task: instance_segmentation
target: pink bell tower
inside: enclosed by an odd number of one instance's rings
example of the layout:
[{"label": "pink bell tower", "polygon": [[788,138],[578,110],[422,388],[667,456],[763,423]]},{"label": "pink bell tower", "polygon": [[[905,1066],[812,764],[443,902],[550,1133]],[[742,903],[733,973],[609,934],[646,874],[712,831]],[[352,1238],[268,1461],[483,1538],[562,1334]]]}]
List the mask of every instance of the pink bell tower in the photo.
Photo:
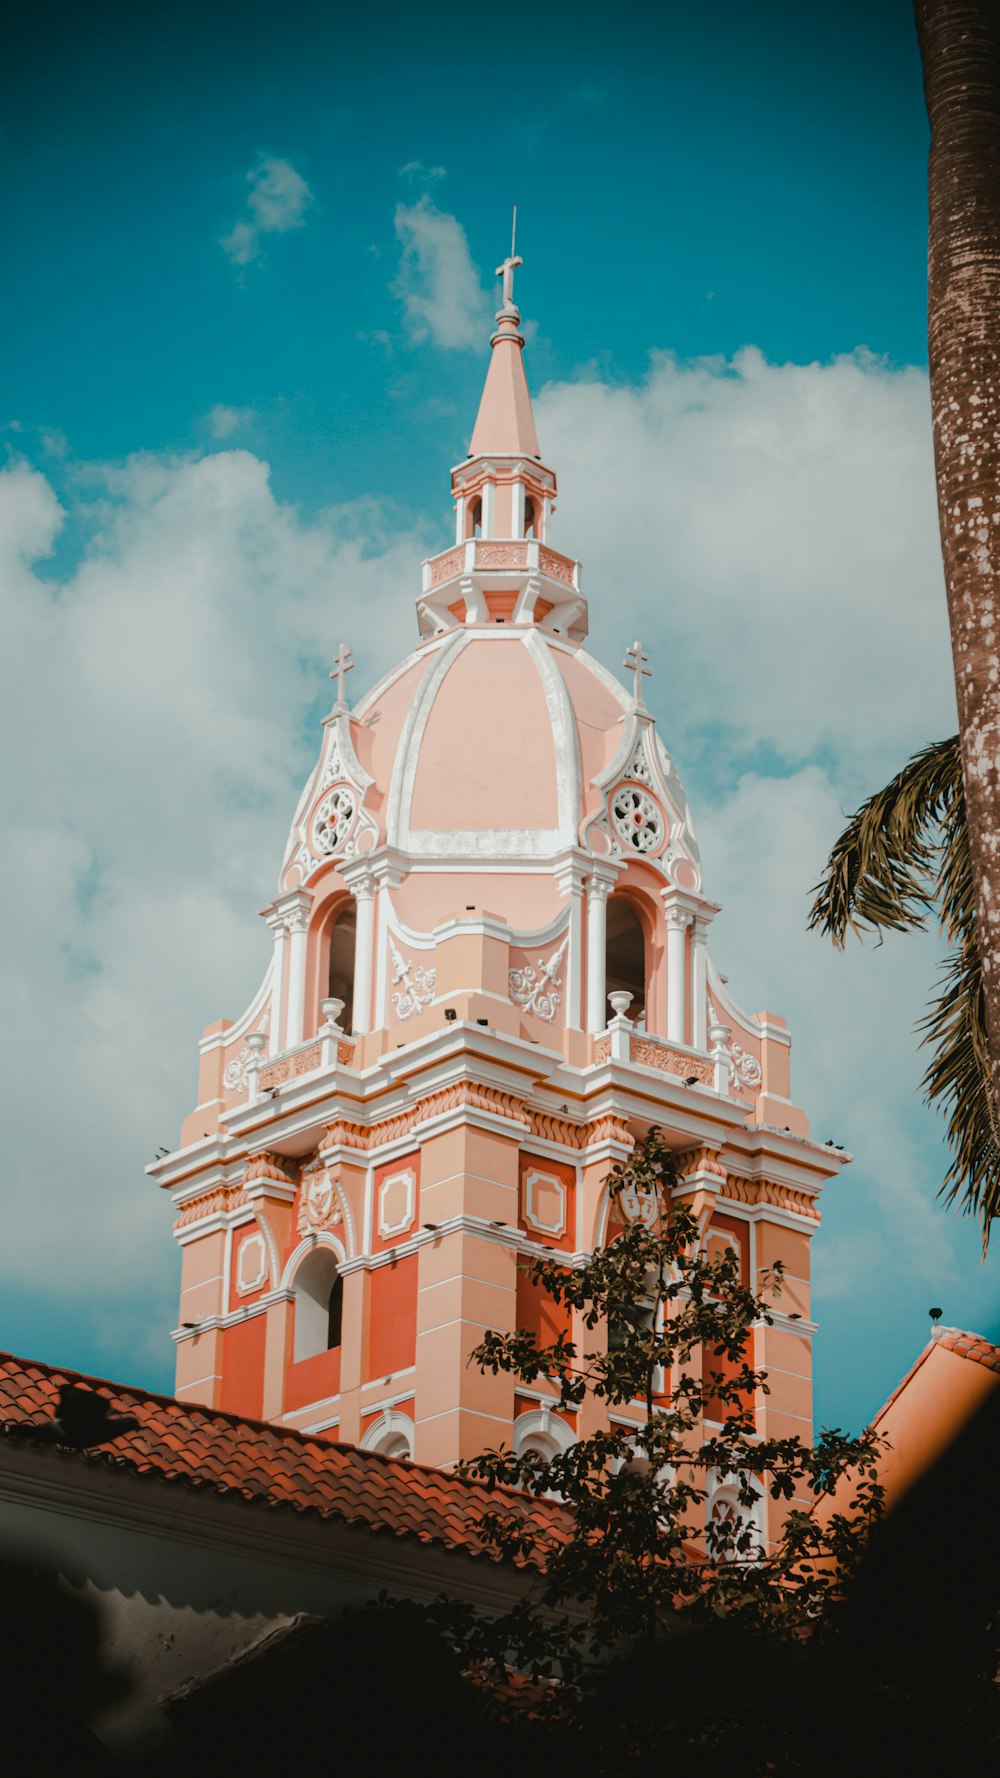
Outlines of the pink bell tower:
[{"label": "pink bell tower", "polygon": [[772,1326],[755,1330],[755,1362],[770,1369],[772,1392],[757,1403],[761,1432],[811,1434],[810,1241],[818,1223],[817,1195],[845,1157],[809,1139],[807,1119],[791,1100],[788,1027],[777,1015],[743,1013],[708,960],[707,934],[718,905],[706,897],[691,810],[643,689],[652,669],[638,642],[627,650],[628,686],[585,652],[587,612],[578,563],[549,544],[557,478],[542,462],[525,373],[511,253],[469,457],[452,471],[456,543],[423,565],[414,649],[349,709],[350,652],[341,644],[317,762],[298,802],[274,899],[263,911],[273,949],[262,983],[242,1018],[210,1025],[201,1041],[199,1097],[175,1151],[148,1169],[175,1202],[183,1266],[177,1345],[177,1395],[444,1467],[502,1440],[549,1450],[578,1436],[580,1423],[555,1412],[545,1378],[529,1391],[470,1369],[467,1356],[487,1328],[538,1327],[551,1311],[526,1284],[518,1261],[548,1250],[583,1256],[610,1235],[606,1173],[655,1122],[683,1158],[684,1186],[710,1241],[735,1247],[748,1278],[781,1257],[788,1277]]}]

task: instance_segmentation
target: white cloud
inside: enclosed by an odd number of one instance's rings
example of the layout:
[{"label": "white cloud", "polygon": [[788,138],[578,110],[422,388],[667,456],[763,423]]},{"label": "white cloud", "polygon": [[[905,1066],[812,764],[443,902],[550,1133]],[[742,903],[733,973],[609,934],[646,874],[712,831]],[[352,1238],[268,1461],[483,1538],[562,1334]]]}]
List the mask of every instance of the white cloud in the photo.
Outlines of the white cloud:
[{"label": "white cloud", "polygon": [[392,289],[402,304],[412,339],[417,343],[429,339],[437,346],[462,350],[480,350],[489,333],[490,311],[479,273],[472,260],[465,232],[456,217],[438,209],[425,193],[414,205],[398,205],[395,216],[395,231],[401,246],[401,261]]},{"label": "white cloud", "polygon": [[0,661],[0,701],[8,731],[4,802],[4,929],[17,937],[0,958],[0,993],[11,1036],[3,1077],[12,1117],[5,1147],[6,1240],[0,1253],[0,1279],[14,1288],[32,1283],[84,1323],[99,1314],[118,1370],[134,1365],[127,1326],[156,1302],[162,1363],[176,1288],[168,1205],[141,1172],[157,1144],[176,1141],[179,1114],[195,1100],[197,1034],[208,1019],[243,1008],[267,959],[267,933],[253,913],[274,891],[288,823],[320,736],[305,715],[326,689],[324,665],[344,612],[366,610],[364,632],[348,634],[365,678],[388,663],[366,653],[366,637],[389,628],[377,615],[392,605],[399,648],[425,538],[407,535],[379,544],[380,514],[368,504],[335,511],[310,525],[273,497],[265,464],[243,451],[185,460],[139,459],[92,477],[69,515],[88,537],[76,569],[61,581],[42,578],[31,565],[51,551],[65,516],[46,477],[20,463],[0,475],[0,612],[7,644]]},{"label": "white cloud", "polygon": [[261,256],[261,236],[272,233],[283,233],[304,225],[306,214],[314,199],[308,184],[287,160],[262,155],[245,176],[250,189],[247,201],[247,214],[236,222],[230,232],[222,238],[221,245],[235,265],[244,267]]},{"label": "white cloud", "polygon": [[[37,567],[54,551],[65,515],[47,478],[21,464],[0,475],[0,587],[5,601],[0,696],[19,770],[5,784],[4,930],[18,935],[0,962],[0,991],[19,1039],[4,1080],[18,1113],[6,1133],[8,1239],[0,1255],[0,1276],[14,1285],[40,1279],[84,1317],[97,1300],[109,1331],[109,1370],[124,1368],[146,1294],[173,1314],[175,1269],[167,1209],[140,1170],[158,1142],[171,1143],[194,1094],[196,1036],[206,1020],[242,1011],[267,959],[266,931],[252,913],[272,892],[288,823],[318,735],[302,729],[345,612],[365,610],[364,632],[346,636],[359,657],[358,689],[407,648],[424,536],[393,534],[377,504],[356,504],[310,524],[272,495],[266,465],[242,450],[180,461],[145,456],[78,481],[71,528],[87,537],[76,567],[58,582]],[[842,818],[908,751],[953,722],[923,375],[852,357],[827,366],[772,366],[750,351],[732,365],[658,362],[642,387],[608,387],[592,377],[546,390],[536,405],[544,454],[560,471],[559,543],[585,559],[595,653],[614,666],[636,632],[649,642],[655,670],[649,697],[694,797],[710,895],[726,904],[712,931],[712,953],[740,1003],[785,1013],[792,1022],[794,1085],[819,1137],[845,1142],[857,1159],[827,1192],[815,1259],[822,1353],[844,1351],[859,1327],[870,1349],[865,1370],[891,1386],[921,1342],[926,1306],[942,1300],[948,1320],[988,1326],[991,1306],[974,1228],[951,1217],[934,1198],[942,1167],[938,1120],[918,1108],[919,1056],[912,1030],[932,982],[934,943],[909,939],[841,957],[805,928],[807,896]]]},{"label": "white cloud", "polygon": [[609,658],[625,640],[622,601],[652,649],[660,709],[669,708],[675,740],[679,721],[690,745],[697,730],[729,731],[726,761],[737,764],[747,748],[765,744],[791,763],[832,746],[863,773],[883,769],[923,740],[951,731],[954,717],[936,515],[926,374],[914,368],[891,369],[863,352],[825,364],[773,365],[749,347],[729,363],[713,359],[684,364],[660,355],[643,386],[609,386],[592,376],[546,389],[536,407],[543,455],[560,470],[559,541],[585,562],[593,631]]},{"label": "white cloud", "polygon": [[222,404],[215,404],[208,413],[207,418],[208,425],[214,437],[221,440],[228,439],[236,432],[244,429],[252,424],[254,417],[254,410],[249,407],[235,407]]},{"label": "white cloud", "polygon": [[825,1417],[858,1418],[858,1384],[829,1354],[854,1352],[864,1368],[867,1409],[892,1387],[923,1341],[928,1303],[941,1300],[949,1321],[988,1328],[996,1317],[995,1266],[981,1268],[977,1230],[936,1198],[946,1163],[942,1119],[920,1105],[919,1082],[927,1061],[913,1029],[935,987],[937,941],[910,935],[864,951],[853,942],[843,956],[805,926],[811,891],[846,816],[919,746],[954,729],[954,699],[936,514],[926,374],[914,368],[894,369],[861,352],[824,365],[773,365],[749,348],[732,362],[656,360],[642,386],[609,386],[592,373],[546,390],[535,404],[543,453],[561,477],[557,545],[584,559],[594,652],[616,667],[634,633],[646,642],[655,672],[648,698],[693,798],[710,896],[724,903],[709,945],[740,1004],[787,1015],[793,1034],[793,1092],[819,1138],[845,1143],[856,1160],[824,1195],[824,1226],[814,1248],[816,1307],[824,1327],[817,1355],[826,1369]]},{"label": "white cloud", "polygon": [[418,159],[407,161],[399,170],[399,176],[406,179],[412,184],[419,184],[428,185],[439,181],[447,177],[447,170],[442,166],[428,167]]}]

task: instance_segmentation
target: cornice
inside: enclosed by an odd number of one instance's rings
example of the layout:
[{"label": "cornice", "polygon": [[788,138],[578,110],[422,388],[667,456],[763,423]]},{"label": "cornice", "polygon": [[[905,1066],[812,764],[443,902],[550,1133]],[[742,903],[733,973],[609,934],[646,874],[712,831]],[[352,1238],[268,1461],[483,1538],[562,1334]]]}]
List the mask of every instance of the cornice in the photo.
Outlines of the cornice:
[{"label": "cornice", "polygon": [[356,1587],[361,1598],[369,1598],[382,1588],[427,1601],[453,1590],[492,1609],[507,1609],[527,1584],[521,1571],[438,1544],[349,1524],[334,1516],[296,1510],[189,1487],[83,1460],[75,1454],[2,1440],[0,1444],[0,1500],[24,1510],[59,1515],[78,1526],[81,1521],[99,1525],[110,1535],[136,1532],[162,1538],[168,1547],[180,1543],[212,1553],[314,1574],[327,1573]]}]

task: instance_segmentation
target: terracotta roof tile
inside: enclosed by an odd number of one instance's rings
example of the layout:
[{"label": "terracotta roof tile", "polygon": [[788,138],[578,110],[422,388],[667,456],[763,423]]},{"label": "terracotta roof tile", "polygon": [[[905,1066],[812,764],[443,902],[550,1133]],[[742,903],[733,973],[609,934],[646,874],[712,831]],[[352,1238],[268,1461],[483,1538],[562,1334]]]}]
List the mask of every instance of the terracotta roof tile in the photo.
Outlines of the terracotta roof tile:
[{"label": "terracotta roof tile", "polygon": [[[481,1512],[503,1507],[542,1535],[565,1536],[568,1522],[563,1508],[508,1489],[489,1489],[438,1470],[258,1421],[0,1353],[0,1438],[24,1436],[11,1430],[34,1420],[52,1419],[63,1383],[93,1388],[118,1412],[134,1415],[139,1426],[107,1445],[82,1451],[61,1447],[64,1457],[83,1463],[127,1470],[194,1489],[209,1487],[216,1494],[241,1498],[280,1512],[295,1511],[450,1548],[474,1556],[498,1559],[477,1535],[476,1522]],[[542,1567],[541,1551],[528,1560]]]},{"label": "terracotta roof tile", "polygon": [[1000,1374],[1000,1347],[977,1334],[950,1327],[940,1327],[918,1356],[915,1362],[881,1407],[872,1424],[877,1424],[936,1347],[952,1351],[957,1355],[983,1365]]}]

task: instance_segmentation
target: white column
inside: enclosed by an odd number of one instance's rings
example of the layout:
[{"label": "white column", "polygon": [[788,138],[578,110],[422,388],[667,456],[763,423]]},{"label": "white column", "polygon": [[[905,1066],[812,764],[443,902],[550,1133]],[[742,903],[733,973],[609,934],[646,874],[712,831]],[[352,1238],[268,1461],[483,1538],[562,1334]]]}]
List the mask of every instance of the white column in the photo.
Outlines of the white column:
[{"label": "white column", "polygon": [[691,951],[692,963],[692,1029],[691,1040],[693,1047],[703,1051],[707,1044],[707,950],[706,946],[707,928],[705,922],[695,917],[693,926]]},{"label": "white column", "polygon": [[299,905],[289,911],[288,918],[289,938],[288,961],[288,995],[286,1047],[291,1048],[302,1041],[304,1033],[305,984],[308,919],[308,911]]},{"label": "white column", "polygon": [[571,856],[556,869],[556,881],[561,897],[569,897],[568,944],[563,970],[566,1028],[579,1030],[583,1028],[583,889],[584,883],[582,861]]},{"label": "white column", "polygon": [[566,1024],[569,1029],[581,1029],[583,992],[582,971],[583,906],[582,883],[577,882],[570,885],[570,905],[568,963],[566,986]]},{"label": "white column", "polygon": [[512,516],[511,533],[513,537],[518,538],[523,537],[525,520],[525,489],[523,481],[518,479],[513,486],[512,495],[512,503],[513,509]]},{"label": "white column", "polygon": [[666,910],[667,1022],[667,1041],[685,1042],[686,982],[686,932],[692,918],[691,914],[681,908],[673,907]]},{"label": "white column", "polygon": [[284,1049],[284,1010],[283,1005],[286,951],[288,932],[284,919],[277,916],[271,916],[268,921],[274,935],[274,953],[271,988],[271,1009],[269,1025],[269,1053],[273,1055]]},{"label": "white column", "polygon": [[608,1022],[608,1013],[606,1001],[606,905],[611,885],[605,880],[592,876],[587,881],[587,1029],[592,1033],[603,1032]]},{"label": "white column", "polygon": [[368,871],[350,884],[356,900],[357,912],[353,1003],[353,1026],[355,1033],[367,1033],[371,1028],[371,1009],[375,928],[375,880],[373,874]]}]

